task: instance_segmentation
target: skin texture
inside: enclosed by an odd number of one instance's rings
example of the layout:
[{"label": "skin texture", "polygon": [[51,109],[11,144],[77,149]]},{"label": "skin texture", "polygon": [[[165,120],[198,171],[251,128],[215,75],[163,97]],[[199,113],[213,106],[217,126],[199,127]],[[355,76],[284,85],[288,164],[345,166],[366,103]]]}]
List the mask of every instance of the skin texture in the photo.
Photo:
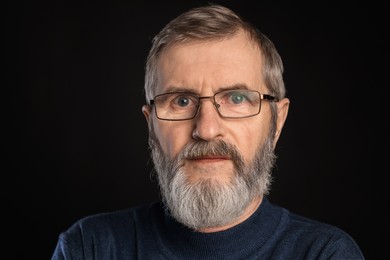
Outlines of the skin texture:
[{"label": "skin texture", "polygon": [[[261,73],[262,67],[262,57],[260,51],[248,38],[242,31],[232,38],[215,41],[182,43],[172,46],[165,50],[159,60],[158,68],[158,85],[156,95],[177,90],[193,92],[201,96],[211,96],[220,91],[226,89],[238,88],[256,90],[263,94],[269,94]],[[247,163],[253,158],[259,145],[263,143],[269,133],[271,118],[270,105],[268,101],[262,102],[261,113],[253,117],[237,119],[222,119],[210,99],[204,99],[195,119],[183,121],[170,121],[158,120],[150,106],[144,105],[142,109],[146,119],[153,129],[165,154],[173,158],[183,149],[184,145],[198,139],[210,142],[221,139],[235,145]],[[197,158],[193,160],[185,160],[185,170],[189,177],[189,181],[195,182],[205,178],[212,178],[219,182],[228,184],[233,175],[233,163],[228,157],[211,157]],[[254,199],[240,218],[226,226],[209,228],[199,231],[204,232],[212,232],[224,230],[240,223],[249,217],[260,205],[262,198],[261,196]],[[289,100],[285,98],[277,102],[278,115],[277,130],[274,141],[275,146],[288,113]]]}]

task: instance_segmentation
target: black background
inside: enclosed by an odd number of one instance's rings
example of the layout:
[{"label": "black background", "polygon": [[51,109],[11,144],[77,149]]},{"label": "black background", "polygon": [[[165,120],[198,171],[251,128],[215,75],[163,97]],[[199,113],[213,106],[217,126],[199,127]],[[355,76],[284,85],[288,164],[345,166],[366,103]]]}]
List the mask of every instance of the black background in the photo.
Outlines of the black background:
[{"label": "black background", "polygon": [[[158,199],[157,187],[150,175],[152,167],[147,146],[147,126],[140,109],[144,102],[143,89],[144,63],[153,36],[170,20],[183,11],[208,2],[204,1],[147,1],[85,2],[33,1],[26,3],[15,1],[7,3],[3,9],[5,67],[2,87],[5,164],[2,171],[3,223],[3,236],[7,241],[5,253],[12,259],[49,259],[54,249],[59,233],[69,227],[76,220],[89,214],[126,208]],[[277,149],[278,159],[270,199],[293,212],[338,226],[349,233],[361,247],[368,260],[384,256],[389,229],[388,218],[388,139],[388,56],[384,38],[388,32],[386,7],[375,3],[345,6],[331,5],[324,2],[308,5],[297,5],[266,1],[213,1],[226,5],[245,17],[272,39],[284,60],[287,95],[291,101],[290,112]]]}]

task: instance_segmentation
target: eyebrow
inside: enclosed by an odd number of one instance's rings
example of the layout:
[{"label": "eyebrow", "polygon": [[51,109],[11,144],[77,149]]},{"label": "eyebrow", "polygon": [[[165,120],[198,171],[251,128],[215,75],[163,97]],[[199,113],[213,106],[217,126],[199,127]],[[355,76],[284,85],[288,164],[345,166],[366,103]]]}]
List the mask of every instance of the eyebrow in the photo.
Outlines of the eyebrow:
[{"label": "eyebrow", "polygon": [[[175,86],[169,86],[164,93],[180,92],[184,92],[189,93],[199,94],[195,89],[191,88]],[[240,83],[236,83],[238,84],[235,84],[228,86],[219,87],[215,92],[216,93],[227,90],[233,90],[238,89],[249,90],[249,88],[246,84]]]}]

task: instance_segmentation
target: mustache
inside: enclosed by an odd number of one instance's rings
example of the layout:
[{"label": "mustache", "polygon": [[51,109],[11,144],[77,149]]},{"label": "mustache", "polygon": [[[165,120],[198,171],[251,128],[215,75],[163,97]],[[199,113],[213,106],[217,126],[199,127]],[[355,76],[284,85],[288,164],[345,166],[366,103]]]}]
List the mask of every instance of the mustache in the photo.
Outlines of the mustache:
[{"label": "mustache", "polygon": [[243,159],[240,153],[237,148],[233,145],[225,141],[221,140],[210,142],[205,141],[201,140],[198,140],[187,144],[179,155],[180,159],[192,159],[200,157],[213,156],[222,156],[227,157],[234,161],[234,162],[239,164],[243,163]]}]

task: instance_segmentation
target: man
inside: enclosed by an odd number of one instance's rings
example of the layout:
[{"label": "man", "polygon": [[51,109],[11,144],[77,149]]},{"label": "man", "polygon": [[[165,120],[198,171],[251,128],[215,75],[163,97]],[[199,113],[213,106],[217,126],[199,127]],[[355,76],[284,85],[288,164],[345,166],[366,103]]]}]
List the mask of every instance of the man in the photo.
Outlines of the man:
[{"label": "man", "polygon": [[343,231],[335,227],[298,216],[270,203],[266,196],[271,182],[271,171],[275,161],[274,149],[281,132],[288,113],[289,101],[285,96],[282,61],[273,44],[268,38],[228,9],[217,5],[211,5],[191,10],[174,19],[155,37],[146,63],[145,91],[147,104],[142,109],[149,127],[149,142],[163,200],[159,202],[126,210],[87,217],[79,221],[61,235],[52,258],[57,259],[364,259],[363,254],[353,239]]}]

